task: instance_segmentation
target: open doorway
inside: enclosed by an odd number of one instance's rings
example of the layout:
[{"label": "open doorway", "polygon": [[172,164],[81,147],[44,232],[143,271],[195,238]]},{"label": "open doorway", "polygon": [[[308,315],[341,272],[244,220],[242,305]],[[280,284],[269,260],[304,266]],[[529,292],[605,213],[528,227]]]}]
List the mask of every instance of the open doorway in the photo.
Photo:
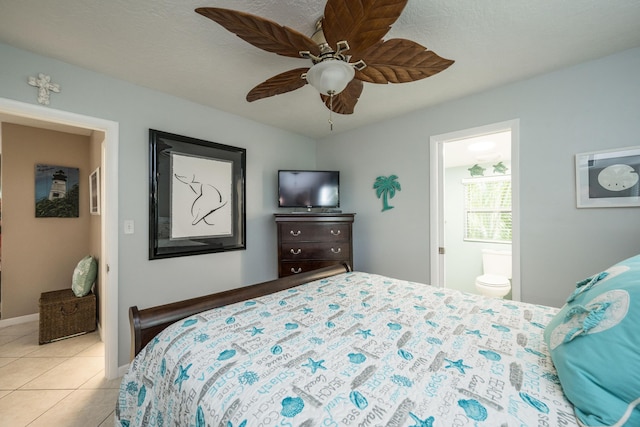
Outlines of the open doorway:
[{"label": "open doorway", "polygon": [[118,341],[117,332],[118,324],[117,315],[118,287],[117,283],[118,273],[118,197],[118,123],[93,117],[85,116],[21,102],[0,98],[0,121],[8,121],[14,123],[55,130],[63,130],[73,128],[93,130],[105,133],[101,149],[101,168],[104,178],[102,182],[102,198],[103,214],[100,221],[102,261],[99,268],[100,282],[102,286],[102,296],[99,308],[101,333],[105,346],[105,375],[109,380],[118,377]]},{"label": "open doorway", "polygon": [[[469,292],[520,300],[519,262],[518,120],[485,126],[431,137],[431,284]],[[483,258],[486,265],[500,264],[497,272],[483,270]]]}]

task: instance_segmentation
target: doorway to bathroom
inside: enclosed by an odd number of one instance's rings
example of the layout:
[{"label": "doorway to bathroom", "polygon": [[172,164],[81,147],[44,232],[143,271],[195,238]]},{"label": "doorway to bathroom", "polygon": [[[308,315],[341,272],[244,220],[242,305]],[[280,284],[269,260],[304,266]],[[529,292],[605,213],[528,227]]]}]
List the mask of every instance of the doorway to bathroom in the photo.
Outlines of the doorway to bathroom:
[{"label": "doorway to bathroom", "polygon": [[[508,299],[520,300],[519,260],[518,163],[518,120],[514,120],[432,137],[431,138],[431,284],[471,293],[498,294]],[[503,269],[511,272],[497,274],[483,269],[483,252],[486,259],[508,265]],[[492,257],[496,252],[500,254],[509,256]],[[488,273],[492,282],[485,284]],[[500,279],[495,284],[493,279]]]}]

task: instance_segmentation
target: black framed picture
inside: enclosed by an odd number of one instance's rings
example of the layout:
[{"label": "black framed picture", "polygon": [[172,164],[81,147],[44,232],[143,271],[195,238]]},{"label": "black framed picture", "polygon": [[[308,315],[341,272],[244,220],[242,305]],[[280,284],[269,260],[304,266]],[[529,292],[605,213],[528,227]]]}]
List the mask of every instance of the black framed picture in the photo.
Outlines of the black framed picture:
[{"label": "black framed picture", "polygon": [[640,146],[576,154],[576,184],[577,208],[618,207],[635,207],[640,206]]},{"label": "black framed picture", "polygon": [[246,153],[245,149],[150,129],[150,219],[149,260],[225,251],[246,249],[245,177]]},{"label": "black framed picture", "polygon": [[58,218],[79,218],[79,168],[60,166],[45,164],[35,164],[35,218],[42,218],[53,217]]}]

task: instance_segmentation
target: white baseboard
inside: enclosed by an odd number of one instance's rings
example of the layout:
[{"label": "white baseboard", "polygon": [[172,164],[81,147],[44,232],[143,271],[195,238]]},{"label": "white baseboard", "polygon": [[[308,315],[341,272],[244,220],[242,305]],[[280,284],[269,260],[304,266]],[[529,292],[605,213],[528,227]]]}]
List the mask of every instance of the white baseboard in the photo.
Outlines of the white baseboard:
[{"label": "white baseboard", "polygon": [[127,365],[120,366],[118,369],[118,376],[120,377],[124,376],[127,372],[130,364],[125,364]]},{"label": "white baseboard", "polygon": [[2,328],[19,324],[26,323],[39,320],[39,313],[36,313],[28,315],[22,316],[6,319],[0,320],[0,328]]}]

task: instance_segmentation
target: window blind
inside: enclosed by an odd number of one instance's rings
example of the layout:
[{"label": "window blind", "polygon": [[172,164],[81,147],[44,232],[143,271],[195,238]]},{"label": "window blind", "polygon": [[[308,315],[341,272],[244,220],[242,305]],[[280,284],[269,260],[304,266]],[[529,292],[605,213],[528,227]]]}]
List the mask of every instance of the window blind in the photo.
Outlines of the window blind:
[{"label": "window blind", "polygon": [[495,242],[511,242],[512,237],[511,182],[510,176],[476,178],[463,180],[465,203],[465,209],[464,240]]}]

